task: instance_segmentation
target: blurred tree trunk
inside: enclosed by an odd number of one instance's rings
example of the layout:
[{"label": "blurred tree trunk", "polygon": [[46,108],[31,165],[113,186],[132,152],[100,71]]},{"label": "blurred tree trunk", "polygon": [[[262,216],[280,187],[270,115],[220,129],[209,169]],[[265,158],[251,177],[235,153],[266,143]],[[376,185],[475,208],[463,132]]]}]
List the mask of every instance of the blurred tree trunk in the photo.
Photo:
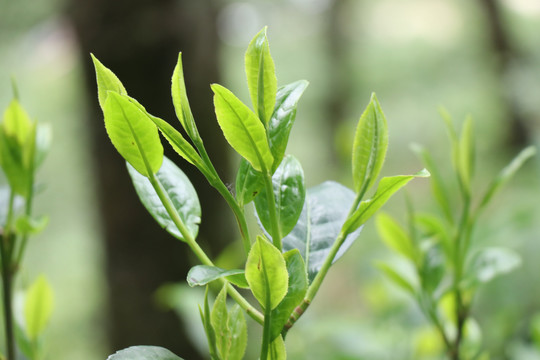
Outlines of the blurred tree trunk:
[{"label": "blurred tree trunk", "polygon": [[[208,150],[220,173],[224,173],[228,167],[225,145],[215,121],[209,84],[218,81],[218,43],[215,26],[216,8],[212,1],[148,0],[71,0],[69,11],[79,38],[88,94],[88,127],[93,140],[93,155],[105,245],[105,262],[108,285],[108,337],[111,349],[115,350],[138,344],[163,346],[187,359],[201,359],[188,342],[188,336],[174,315],[156,309],[153,296],[156,289],[165,282],[184,282],[187,271],[194,262],[186,245],[170,236],[157,225],[139,202],[128,176],[124,162],[112,146],[106,134],[96,95],[95,75],[89,54],[93,53],[120,78],[131,96],[139,100],[149,112],[166,120],[176,126],[177,122],[173,109],[170,92],[170,81],[179,50],[183,52],[184,69],[191,106]],[[216,198],[217,194],[191,165],[181,162],[182,167],[197,189],[203,210],[202,223],[198,238],[198,242],[211,241],[214,250],[216,242],[231,241],[232,231],[223,227],[224,202]],[[175,154],[171,154],[173,159],[180,158]]]},{"label": "blurred tree trunk", "polygon": [[510,147],[522,147],[531,141],[528,130],[527,123],[514,96],[508,89],[512,89],[508,81],[510,75],[511,67],[519,60],[519,56],[518,52],[511,42],[510,37],[501,12],[500,5],[497,0],[479,0],[486,17],[486,22],[491,43],[492,50],[495,55],[497,63],[497,73],[501,91],[501,96],[507,107],[507,115],[509,122],[509,129],[507,137],[507,142]]}]

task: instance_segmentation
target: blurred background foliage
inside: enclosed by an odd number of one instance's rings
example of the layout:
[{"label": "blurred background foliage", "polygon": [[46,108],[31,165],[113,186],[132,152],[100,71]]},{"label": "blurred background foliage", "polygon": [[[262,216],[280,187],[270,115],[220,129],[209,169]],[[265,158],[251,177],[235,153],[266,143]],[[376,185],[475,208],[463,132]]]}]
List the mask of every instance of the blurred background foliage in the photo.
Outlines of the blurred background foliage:
[{"label": "blurred background foliage", "polygon": [[[170,27],[184,33],[166,44],[169,53],[188,52],[181,39],[190,37],[211,44],[218,66],[215,78],[249,103],[243,68],[244,51],[253,34],[268,24],[271,49],[276,65],[279,85],[304,78],[311,82],[300,104],[288,151],[298,157],[303,165],[309,187],[331,178],[351,187],[350,154],[352,131],[372,91],[376,92],[388,119],[390,143],[385,174],[410,173],[422,167],[409,147],[414,141],[430,149],[442,168],[450,168],[449,146],[437,108],[444,105],[459,125],[468,113],[475,119],[477,138],[477,188],[482,189],[519,149],[528,144],[538,144],[540,117],[540,9],[539,0],[282,0],[234,1],[180,0],[162,1],[0,0],[0,108],[5,108],[12,97],[9,77],[16,76],[23,104],[32,116],[53,125],[54,143],[38,179],[46,185],[36,202],[36,214],[50,214],[50,226],[28,247],[27,264],[20,281],[25,285],[38,273],[47,272],[56,293],[56,310],[47,336],[49,359],[103,359],[118,346],[114,341],[110,276],[111,262],[98,197],[100,183],[95,176],[100,163],[88,131],[88,116],[101,126],[101,118],[92,111],[97,101],[88,80],[89,50],[102,59],[108,56],[84,45],[80,22],[86,20],[90,33],[110,44],[98,50],[144,47],[155,40],[162,9],[173,6],[194,28]],[[439,359],[441,342],[409,298],[388,282],[373,266],[374,259],[392,260],[370,222],[348,254],[332,269],[315,303],[286,339],[290,359]],[[523,255],[523,265],[516,271],[485,286],[472,311],[482,330],[482,340],[494,359],[540,359],[540,291],[540,239],[538,157],[526,165],[483,216],[476,231],[478,241],[509,246]],[[176,284],[161,289],[149,306],[166,305],[178,310],[195,350],[204,346],[195,304],[202,302],[200,293]],[[417,180],[407,188],[418,209],[430,211],[435,209],[426,180]],[[150,76],[154,70],[171,76],[175,58],[165,68],[139,67],[148,91],[159,88],[168,92],[167,78]],[[184,65],[189,88],[197,87],[211,99],[208,80],[199,80],[197,62]],[[98,26],[121,27],[128,11],[138,28],[126,29],[112,42]],[[385,209],[399,219],[405,220],[404,197],[397,197]],[[158,331],[131,314],[133,322],[122,325],[148,332]],[[238,266],[233,245],[221,259],[223,265]],[[122,62],[134,65],[143,58],[127,51]],[[150,108],[155,115],[171,114],[172,104],[167,108]],[[104,63],[122,77],[121,63]],[[161,280],[184,282],[183,272]],[[234,183],[234,172],[223,169],[228,183]],[[172,239],[167,239],[183,253],[188,248]],[[132,346],[146,337],[121,340]],[[160,267],[160,258],[147,259],[155,267]],[[206,209],[203,202],[203,226],[212,226],[204,216]],[[236,165],[239,158],[230,152],[230,163]],[[205,358],[201,355],[180,354],[190,359]],[[91,17],[91,6],[103,8]],[[124,305],[138,301],[135,293]],[[212,119],[208,119],[208,127],[218,127]],[[176,21],[169,11],[168,24]],[[211,235],[202,240],[213,243]],[[116,156],[112,147],[104,149]],[[180,343],[183,337],[172,335]],[[130,81],[123,81],[130,91]]]}]

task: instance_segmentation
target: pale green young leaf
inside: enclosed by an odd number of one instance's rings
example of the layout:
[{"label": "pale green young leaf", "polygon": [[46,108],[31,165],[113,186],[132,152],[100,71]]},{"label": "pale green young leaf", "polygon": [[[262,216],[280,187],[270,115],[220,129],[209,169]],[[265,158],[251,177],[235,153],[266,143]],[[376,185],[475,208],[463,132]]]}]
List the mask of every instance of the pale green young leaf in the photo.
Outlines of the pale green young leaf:
[{"label": "pale green young leaf", "polygon": [[29,190],[32,182],[32,177],[30,172],[25,167],[23,149],[15,137],[8,136],[1,128],[0,130],[0,164],[12,191],[26,198],[29,194]]},{"label": "pale green young leaf", "polygon": [[106,360],[183,360],[168,350],[164,348],[155,346],[134,346],[119,351],[114,354],[109,356]]},{"label": "pale green young leaf", "polygon": [[24,308],[24,314],[26,334],[31,341],[35,341],[42,333],[50,318],[53,308],[53,292],[51,287],[44,275],[40,275],[30,287],[26,293]]},{"label": "pale green young leaf", "polygon": [[271,317],[272,321],[271,326],[271,341],[278,337],[294,310],[302,301],[309,285],[305,264],[301,255],[298,249],[294,249],[284,253],[287,269],[289,276],[289,281],[287,294],[277,307],[272,310]]},{"label": "pale green young leaf", "polygon": [[242,360],[247,346],[247,324],[244,316],[243,311],[239,305],[235,304],[229,312],[228,317],[228,321],[227,325],[230,333],[229,343],[230,341],[230,348],[227,360]]},{"label": "pale green young leaf", "polygon": [[211,313],[209,308],[208,297],[208,285],[205,290],[204,305],[204,311],[199,306],[199,310],[203,325],[207,338],[210,355],[212,360],[220,360],[217,354],[216,340],[215,333],[211,323]]},{"label": "pale green young leaf", "polygon": [[[232,275],[243,275],[245,271],[240,269],[227,270],[214,266],[202,265],[198,265],[191,268],[187,276],[187,281],[190,287],[198,286],[202,286],[207,284],[215,280],[225,277],[230,281],[234,283],[239,278]],[[247,283],[244,284],[245,280],[244,276],[244,282],[241,283],[241,285],[247,285]]]},{"label": "pale green young leaf", "polygon": [[404,256],[415,263],[416,260],[416,254],[414,246],[410,237],[400,224],[399,224],[389,215],[385,213],[380,213],[376,218],[376,227],[380,237],[389,248]]},{"label": "pale green young leaf", "polygon": [[296,117],[297,103],[305,90],[309,84],[307,81],[302,80],[280,87],[277,91],[275,108],[267,128],[270,147],[274,160],[273,171],[279,166],[284,156],[288,142],[289,136]]},{"label": "pale green young leaf", "polygon": [[[272,177],[273,193],[278,225],[282,236],[288,235],[295,226],[302,211],[306,194],[304,182],[304,174],[300,163],[296,158],[291,155],[287,155],[283,160],[275,172]],[[265,229],[271,233],[271,226],[270,207],[266,190],[263,188],[259,196],[256,197],[254,201],[258,217]]]},{"label": "pale green young leaf", "polygon": [[389,200],[391,196],[404,186],[415,177],[428,177],[429,173],[425,168],[423,170],[414,175],[402,175],[382,178],[376,192],[371,199],[361,202],[358,208],[345,223],[344,228],[353,231],[362,225],[378,210]]},{"label": "pale green young leaf", "polygon": [[470,194],[471,190],[471,183],[474,172],[475,148],[473,125],[472,117],[468,117],[463,124],[461,136],[459,140],[459,149],[458,153],[459,158],[458,169],[459,175],[465,191]]},{"label": "pale green young leaf", "polygon": [[[164,157],[163,163],[156,175],[156,179],[160,183],[190,234],[195,239],[197,235],[201,216],[201,209],[197,194],[193,186],[185,174],[168,158]],[[151,183],[149,179],[137,172],[132,166],[128,164],[128,171],[130,175],[136,191],[142,203],[155,220],[168,232],[179,240],[186,241],[170,216]]]},{"label": "pale green young leaf", "polygon": [[[310,283],[313,280],[323,265],[347,217],[349,209],[353,204],[355,197],[355,193],[339,183],[328,181],[308,189],[302,212],[297,223],[291,232],[282,239],[283,251],[298,249],[304,259]],[[334,259],[334,263],[343,256],[360,234],[362,227],[348,234]]]},{"label": "pale green young leaf", "polygon": [[273,158],[267,140],[265,127],[257,118],[255,114],[245,105],[231,92],[227,89],[215,83],[212,87],[214,94],[214,102],[217,119],[226,139],[233,148],[243,157],[250,162],[254,169],[258,171],[267,171],[271,169],[273,162]]},{"label": "pale green young leaf", "polygon": [[452,237],[452,229],[447,226],[444,221],[435,215],[427,213],[420,213],[415,215],[414,220],[417,225],[422,229],[427,237],[433,238],[441,242],[442,245],[448,258],[453,258],[455,249]]},{"label": "pale green young leaf", "polygon": [[248,86],[254,110],[262,122],[266,126],[274,110],[274,106],[276,101],[277,83],[275,72],[275,66],[272,58],[270,54],[269,45],[266,33],[266,26],[252,40],[249,45],[245,55],[245,64]]},{"label": "pale green young leaf", "polygon": [[397,285],[404,290],[414,296],[416,292],[413,285],[404,277],[402,276],[392,267],[390,265],[383,262],[376,263],[376,267],[380,269],[393,283]]},{"label": "pale green young leaf", "polygon": [[285,345],[283,339],[281,335],[278,336],[278,337],[273,340],[269,347],[268,352],[268,357],[266,357],[270,360],[286,360],[286,357],[287,358]]},{"label": "pale green young leaf", "polygon": [[357,126],[353,145],[352,162],[354,188],[357,193],[366,191],[373,185],[377,178],[383,165],[385,159],[388,143],[388,132],[386,119],[375,94],[372,94],[371,100],[366,109],[360,118]]},{"label": "pale green young leaf", "polygon": [[448,221],[453,222],[452,208],[451,208],[448,189],[438,168],[430,153],[425,148],[418,144],[413,144],[412,149],[421,159],[425,167],[431,173],[430,181],[433,194],[438,204]]},{"label": "pale green young leaf", "polygon": [[456,131],[450,113],[443,107],[439,108],[439,113],[443,120],[445,124],[447,129],[447,133],[450,140],[451,146],[451,159],[453,167],[456,172],[459,172],[459,139]]},{"label": "pale green young leaf", "polygon": [[151,174],[155,174],[160,168],[163,161],[163,149],[156,126],[149,117],[125,96],[110,92],[105,103],[104,112],[106,129],[111,141],[117,150],[124,158],[129,163],[141,174],[147,177]]},{"label": "pale green young leaf", "polygon": [[521,151],[496,177],[492,182],[485,193],[479,206],[479,210],[483,209],[490,201],[493,197],[500,189],[503,185],[507,183],[525,162],[531,157],[536,154],[536,148],[533,146],[529,146]]},{"label": "pale green young leaf", "polygon": [[216,345],[219,356],[223,360],[227,360],[230,349],[230,345],[229,341],[230,337],[230,332],[228,326],[228,312],[226,304],[227,291],[225,285],[216,298],[210,315],[211,323],[215,333]]},{"label": "pale green young leaf", "polygon": [[104,66],[92,53],[91,55],[94,65],[96,76],[98,91],[98,98],[100,106],[104,110],[109,91],[115,92],[122,95],[127,95],[127,92],[123,85],[113,72],[109,69]]},{"label": "pale green young leaf", "polygon": [[288,288],[288,275],[285,260],[281,252],[263,237],[258,236],[256,242],[251,249],[247,259],[245,275],[252,292],[263,308],[269,308],[271,310],[278,306],[285,296]]},{"label": "pale green young leaf", "polygon": [[188,135],[192,139],[198,139],[199,135],[196,126],[190,107],[187,95],[186,87],[185,85],[183,69],[181,53],[179,53],[178,60],[173,73],[171,90],[172,94],[173,103],[177,117]]},{"label": "pale green young leaf", "polygon": [[16,99],[13,99],[8,106],[4,113],[2,125],[6,135],[10,137],[15,137],[18,143],[21,145],[25,144],[30,133],[32,126],[32,122],[29,115]]},{"label": "pale green young leaf", "polygon": [[48,223],[50,219],[46,216],[36,217],[32,217],[28,215],[23,215],[16,219],[15,225],[16,229],[19,234],[30,234],[34,235],[39,233],[44,230]]}]

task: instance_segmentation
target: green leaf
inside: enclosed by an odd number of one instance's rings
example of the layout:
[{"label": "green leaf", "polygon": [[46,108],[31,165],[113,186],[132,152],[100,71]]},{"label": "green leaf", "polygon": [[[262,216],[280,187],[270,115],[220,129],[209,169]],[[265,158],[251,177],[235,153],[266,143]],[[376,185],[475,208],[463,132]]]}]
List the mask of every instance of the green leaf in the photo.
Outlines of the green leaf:
[{"label": "green leaf", "polygon": [[270,54],[268,40],[266,34],[266,26],[252,40],[249,45],[245,55],[245,64],[248,86],[255,113],[258,115],[263,124],[267,124],[273,112],[276,99],[277,85],[274,62]]},{"label": "green leaf", "polygon": [[423,288],[430,294],[435,291],[443,279],[445,272],[445,259],[440,245],[435,244],[426,248],[423,253],[423,259],[421,268],[419,273]]},{"label": "green leaf", "polygon": [[30,360],[37,360],[38,358],[39,348],[41,343],[38,341],[31,341],[26,334],[24,330],[19,324],[15,323],[15,336],[18,348],[24,355],[24,356]]},{"label": "green leaf", "polygon": [[515,252],[506,248],[500,248],[493,247],[480,250],[475,254],[471,263],[471,267],[468,273],[473,277],[473,284],[482,283],[486,283],[499,276],[510,272],[522,264],[521,257]]},{"label": "green leaf", "polygon": [[48,223],[50,219],[46,216],[42,216],[38,218],[34,218],[27,215],[23,215],[17,219],[15,224],[17,232],[21,234],[32,234],[34,235],[39,233],[44,230]]},{"label": "green leaf", "polygon": [[441,219],[434,215],[430,214],[415,214],[415,221],[425,232],[426,236],[434,238],[441,242],[444,248],[447,258],[453,258],[454,250],[454,245],[452,239],[451,229],[449,229]]},{"label": "green leaf", "polygon": [[[304,259],[310,282],[314,279],[321,268],[347,217],[349,207],[353,204],[355,197],[354,192],[340,184],[329,181],[312,188],[308,189],[302,212],[295,227],[282,241],[284,251],[298,249]],[[335,257],[334,262],[339,259],[359,236],[361,229],[349,234]]]},{"label": "green leaf", "polygon": [[540,313],[537,313],[531,318],[530,323],[530,327],[531,337],[536,347],[540,349]]},{"label": "green leaf", "polygon": [[473,126],[472,118],[468,117],[463,124],[461,136],[459,142],[459,149],[458,153],[459,159],[458,166],[460,178],[465,189],[470,195],[471,187],[471,182],[474,171],[475,148]]},{"label": "green leaf", "polygon": [[[191,183],[185,174],[171,161],[164,156],[163,164],[155,176],[160,183],[183,221],[192,237],[195,238],[198,232],[201,214],[201,209],[197,194]],[[137,172],[132,166],[128,164],[128,170],[139,198],[147,210],[154,218],[165,230],[178,239],[185,241],[183,237],[166,210],[153,187],[149,179]]]},{"label": "green leaf", "polygon": [[24,307],[24,315],[27,335],[30,340],[34,341],[40,336],[48,322],[53,309],[53,292],[45,276],[44,275],[40,275],[27,291]]},{"label": "green leaf", "polygon": [[28,195],[32,180],[31,172],[25,167],[23,150],[15,137],[11,137],[5,134],[3,130],[0,130],[0,164],[11,188],[13,192],[26,198]]},{"label": "green leaf", "polygon": [[133,346],[119,351],[114,354],[109,356],[106,360],[183,360],[168,350],[164,348],[155,346]]},{"label": "green leaf", "polygon": [[204,166],[200,157],[200,156],[190,143],[173,127],[165,121],[159,118],[152,116],[149,117],[154,123],[168,142],[172,147],[180,156],[193,165],[201,169]]},{"label": "green leaf", "polygon": [[52,141],[52,127],[48,124],[37,124],[37,129],[35,143],[35,168],[38,168],[43,162],[50,148]]},{"label": "green leaf", "polygon": [[199,307],[199,311],[207,338],[209,350],[212,360],[219,360],[217,354],[216,339],[214,330],[211,324],[210,314],[208,299],[208,285],[205,290],[204,305],[204,311]]},{"label": "green leaf", "polygon": [[276,339],[274,339],[270,345],[268,353],[268,359],[271,360],[286,360],[286,350],[285,345],[283,339],[280,334]]},{"label": "green leaf", "polygon": [[376,218],[376,225],[379,235],[387,246],[398,253],[415,262],[416,260],[415,248],[410,237],[402,227],[389,215],[385,213],[381,213]]},{"label": "green leaf", "polygon": [[13,99],[8,106],[4,113],[3,121],[2,126],[4,130],[6,135],[10,137],[14,137],[21,146],[26,143],[27,140],[30,135],[30,132],[32,128],[32,122],[28,114],[16,99]]},{"label": "green leaf", "polygon": [[413,151],[420,157],[426,169],[430,172],[431,176],[430,181],[433,194],[440,207],[447,219],[451,222],[453,222],[452,210],[450,204],[449,193],[438,168],[430,153],[425,148],[415,143],[412,147]]},{"label": "green leaf", "polygon": [[230,344],[230,348],[228,356],[224,359],[231,360],[242,360],[247,346],[247,324],[244,316],[243,311],[239,305],[235,304],[231,309],[229,313],[227,325],[230,332],[230,336],[229,338]]},{"label": "green leaf", "polygon": [[375,182],[382,168],[385,159],[388,143],[388,132],[386,119],[375,94],[372,94],[371,100],[366,109],[360,118],[357,127],[353,145],[352,162],[354,189],[358,193],[367,191]]},{"label": "green leaf", "polygon": [[402,276],[393,268],[388,264],[381,262],[376,263],[376,267],[380,269],[393,283],[397,285],[404,290],[414,296],[415,294],[415,290],[412,284],[406,279]]},{"label": "green leaf", "polygon": [[235,185],[236,189],[236,198],[240,206],[241,207],[251,202],[254,198],[258,196],[261,190],[264,186],[264,181],[263,174],[255,170],[247,160],[241,158],[239,169],[236,177],[236,181]]},{"label": "green leaf", "polygon": [[251,249],[247,259],[245,275],[252,292],[263,308],[270,307],[270,310],[276,308],[286,295],[288,287],[288,275],[285,260],[281,252],[263,237],[258,236],[256,242]]},{"label": "green leaf", "polygon": [[216,298],[212,310],[210,318],[211,319],[211,323],[216,335],[216,342],[218,353],[221,359],[223,360],[227,359],[230,349],[229,339],[230,335],[228,325],[228,313],[226,305],[226,301],[227,293],[226,286],[224,286]]},{"label": "green leaf", "polygon": [[246,106],[231,92],[227,89],[215,83],[212,87],[214,94],[214,102],[217,119],[226,139],[233,148],[243,157],[250,162],[254,169],[258,171],[270,170],[273,163],[273,158],[267,140],[265,128],[254,113]]},{"label": "green leaf", "polygon": [[127,92],[123,85],[113,72],[107,68],[92,54],[91,55],[94,65],[96,76],[98,91],[98,98],[100,106],[104,110],[106,101],[108,97],[108,92],[111,91],[117,93],[121,95],[127,95]]},{"label": "green leaf", "polygon": [[[228,279],[228,280],[232,279],[234,280],[239,278],[232,275],[243,275],[245,271],[240,269],[228,270],[223,269],[218,267],[205,265],[198,265],[191,268],[187,276],[187,281],[190,287],[198,286],[202,286],[207,284],[210,282],[224,277]],[[244,276],[244,280],[240,285],[247,285],[246,281]]]},{"label": "green leaf", "polygon": [[151,174],[155,174],[160,168],[163,160],[163,148],[160,141],[157,128],[150,118],[125,96],[110,92],[105,103],[104,112],[106,129],[112,143],[125,160],[133,166],[138,172],[147,177]]},{"label": "green leaf", "polygon": [[177,117],[190,138],[193,139],[198,139],[199,135],[196,126],[189,104],[184,78],[181,53],[179,53],[177,64],[175,67],[172,78],[172,86],[171,88],[173,103]]},{"label": "green leaf", "polygon": [[[7,219],[9,203],[10,192],[10,188],[7,186],[0,186],[0,228],[5,227]],[[21,213],[24,207],[25,201],[21,196],[15,196],[13,206],[13,215],[17,215]]]},{"label": "green leaf", "polygon": [[288,142],[290,133],[296,117],[297,103],[305,90],[309,84],[306,80],[302,80],[280,87],[277,91],[276,102],[273,114],[268,124],[268,136],[270,147],[274,160],[273,171],[277,168],[283,159]]},{"label": "green leaf", "polygon": [[429,173],[426,168],[414,175],[402,175],[382,178],[376,192],[371,199],[361,202],[359,207],[347,221],[344,227],[353,231],[362,225],[386,203],[394,193],[404,186],[415,177],[428,177]]},{"label": "green leaf", "polygon": [[271,340],[273,340],[279,336],[283,328],[288,321],[292,313],[295,309],[302,301],[307,291],[308,285],[308,279],[304,261],[298,249],[294,249],[284,253],[284,256],[289,276],[289,281],[287,294],[277,307],[272,310],[271,319],[272,319],[271,330]]},{"label": "green leaf", "polygon": [[[278,225],[282,236],[287,235],[295,226],[302,211],[306,195],[303,170],[299,161],[291,155],[287,155],[272,177],[274,200],[277,216]],[[270,207],[268,200],[266,189],[263,188],[260,195],[254,201],[258,217],[265,229],[271,233]]]},{"label": "green leaf", "polygon": [[536,148],[533,146],[529,146],[521,151],[497,176],[490,185],[488,189],[483,197],[479,207],[479,210],[484,208],[490,201],[493,197],[500,189],[503,185],[507,183],[525,162],[531,157],[536,154]]}]

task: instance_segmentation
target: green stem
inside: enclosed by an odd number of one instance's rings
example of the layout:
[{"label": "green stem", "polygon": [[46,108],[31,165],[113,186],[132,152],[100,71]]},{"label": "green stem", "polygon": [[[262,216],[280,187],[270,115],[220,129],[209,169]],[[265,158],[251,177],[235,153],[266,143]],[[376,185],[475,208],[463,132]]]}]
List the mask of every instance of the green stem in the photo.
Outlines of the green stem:
[{"label": "green stem", "polygon": [[[22,261],[28,240],[28,235],[26,232],[23,236],[15,257],[14,267],[15,267],[14,271],[17,271]],[[29,220],[32,214],[33,194],[33,186],[34,185],[30,186],[25,208],[25,214]],[[33,185],[33,178],[31,182]]]},{"label": "green stem", "polygon": [[[213,263],[191,235],[179,215],[176,209],[157,178],[154,174],[151,174],[149,179],[159,198],[173,222],[182,235],[185,241],[203,265],[214,266]],[[229,285],[228,290],[229,295],[256,321],[261,324],[264,322],[263,317],[261,313],[252,306],[233,287]],[[222,284],[228,284],[227,280],[221,279]]]},{"label": "green stem", "polygon": [[281,240],[282,238],[277,216],[277,211],[275,201],[272,179],[272,176],[270,172],[264,171],[264,177],[265,187],[268,205],[269,217],[270,217],[271,235],[274,246],[281,251],[282,249],[282,245]]},{"label": "green stem", "polygon": [[[263,336],[261,348],[261,353],[260,360],[265,360],[267,359],[270,346],[271,326],[271,310],[269,306],[267,306],[264,316],[263,332]],[[268,305],[268,300],[267,303]]]}]

